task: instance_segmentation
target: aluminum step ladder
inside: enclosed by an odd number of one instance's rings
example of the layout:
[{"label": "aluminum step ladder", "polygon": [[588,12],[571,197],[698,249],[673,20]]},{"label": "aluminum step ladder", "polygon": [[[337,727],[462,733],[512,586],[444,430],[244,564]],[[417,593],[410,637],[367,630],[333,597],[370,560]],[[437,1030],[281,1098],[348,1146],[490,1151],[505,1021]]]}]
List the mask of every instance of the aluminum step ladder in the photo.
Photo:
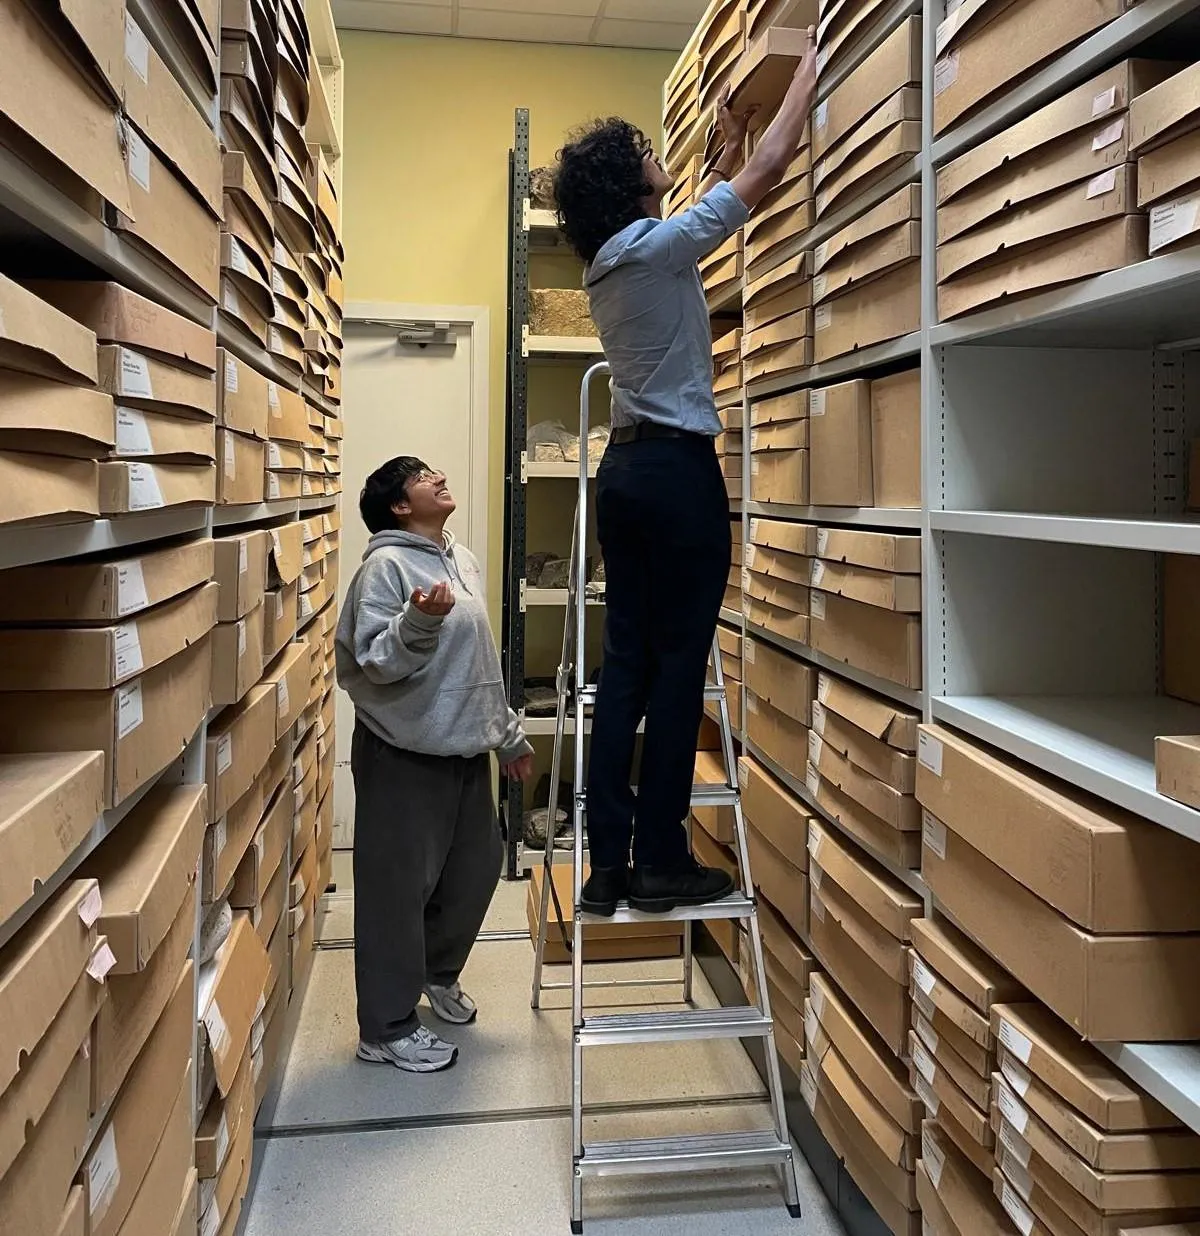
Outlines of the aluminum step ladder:
[{"label": "aluminum step ladder", "polygon": [[[730,717],[719,648],[714,634],[712,661],[713,684],[706,687],[705,699],[718,705],[726,782],[693,786],[692,807],[727,807],[734,811],[740,880],[737,889],[721,901],[658,915],[643,914],[622,901],[613,918],[599,918],[579,910],[585,858],[586,806],[584,744],[586,714],[596,699],[597,687],[584,682],[586,621],[589,394],[592,381],[611,372],[604,362],[590,367],[583,380],[580,405],[580,471],[562,652],[556,680],[558,696],[539,921],[533,976],[532,1007],[539,1010],[543,991],[572,989],[572,1233],[582,1233],[583,1177],[628,1174],[670,1173],[736,1167],[779,1166],[788,1213],[800,1217],[795,1165],[787,1124],[739,789]],[[584,1143],[583,1069],[585,1048],[721,1038],[763,1039],[773,1126],[771,1130]],[[742,1008],[686,1009],[594,1015],[584,1009],[584,989],[683,984],[683,1004],[692,1005],[692,922],[718,919],[742,920],[748,924],[757,1004]],[[683,973],[681,979],[585,981],[582,939],[587,923],[630,923],[676,921],[683,923]],[[567,854],[555,846],[555,822],[568,714],[573,716],[575,737],[572,805],[573,923],[568,931],[553,879],[554,860]],[[545,982],[543,975],[552,899],[558,928],[571,953],[571,982]]]}]

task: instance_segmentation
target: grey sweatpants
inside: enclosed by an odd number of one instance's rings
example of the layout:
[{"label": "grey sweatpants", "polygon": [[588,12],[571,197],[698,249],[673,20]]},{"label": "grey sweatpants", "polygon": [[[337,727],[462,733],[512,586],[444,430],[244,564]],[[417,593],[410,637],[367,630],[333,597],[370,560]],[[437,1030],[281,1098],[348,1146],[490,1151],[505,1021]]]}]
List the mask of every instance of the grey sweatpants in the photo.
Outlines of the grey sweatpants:
[{"label": "grey sweatpants", "polygon": [[416,1008],[426,982],[445,987],[457,981],[475,942],[498,881],[503,853],[492,792],[489,755],[466,758],[425,756],[393,748],[359,723],[353,734],[352,767],[356,795],[354,861],[355,970],[360,1038],[370,1043],[408,1036],[421,1025]]}]

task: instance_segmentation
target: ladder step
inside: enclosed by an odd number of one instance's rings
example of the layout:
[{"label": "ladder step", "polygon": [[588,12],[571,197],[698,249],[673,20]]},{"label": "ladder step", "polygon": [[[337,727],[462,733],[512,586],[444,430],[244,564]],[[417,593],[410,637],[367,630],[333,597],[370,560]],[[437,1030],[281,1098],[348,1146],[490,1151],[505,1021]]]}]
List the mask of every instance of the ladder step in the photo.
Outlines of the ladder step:
[{"label": "ladder step", "polygon": [[739,800],[739,791],[735,788],[722,784],[694,784],[692,788],[691,801],[691,807],[705,807],[734,806]]},{"label": "ladder step", "polygon": [[627,902],[619,902],[615,914],[607,917],[580,912],[583,923],[607,924],[658,923],[669,921],[688,921],[726,919],[747,919],[753,916],[755,909],[755,901],[736,891],[723,899],[696,906],[679,906],[675,910],[664,913],[648,913],[631,908]]},{"label": "ladder step", "polygon": [[601,1046],[730,1038],[764,1037],[771,1031],[772,1023],[757,1007],[746,1006],[733,1008],[676,1010],[595,1016],[587,1016],[575,1035],[582,1046]]},{"label": "ladder step", "polygon": [[601,1142],[586,1146],[577,1166],[582,1174],[593,1176],[662,1173],[769,1165],[792,1160],[792,1149],[789,1143],[780,1141],[775,1131],[707,1135]]},{"label": "ladder step", "polygon": [[[597,686],[593,684],[588,684],[579,689],[579,700],[585,705],[594,705],[597,697]],[[726,694],[725,689],[711,684],[706,684],[704,691],[704,700],[709,701],[720,701]]]}]

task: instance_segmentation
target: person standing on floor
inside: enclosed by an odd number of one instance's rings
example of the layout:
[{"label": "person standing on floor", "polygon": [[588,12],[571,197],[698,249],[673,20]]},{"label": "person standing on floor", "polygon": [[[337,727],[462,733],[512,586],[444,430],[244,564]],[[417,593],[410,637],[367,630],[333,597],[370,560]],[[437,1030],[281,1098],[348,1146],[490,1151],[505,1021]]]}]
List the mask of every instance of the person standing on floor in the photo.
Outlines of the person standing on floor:
[{"label": "person standing on floor", "polygon": [[[610,916],[625,897],[635,909],[658,913],[719,899],[733,890],[728,874],[698,865],[689,852],[686,831],[707,664],[731,561],[730,508],[713,441],[723,428],[714,401],[710,321],[698,263],[744,225],[751,211],[782,179],[799,148],[815,94],[815,50],[810,28],[809,45],[778,113],[739,172],[750,116],[732,114],[725,96],[717,108],[725,148],[697,204],[664,222],[660,207],[674,183],[646,137],[622,119],[598,120],[560,151],[555,188],[560,223],[571,246],[587,264],[584,280],[612,377],[612,434],[596,480],[597,525],[607,580],[604,657],[593,720],[587,804],[591,872],[580,903],[589,912]],[[636,797],[631,782],[636,732],[644,717],[645,735]]]},{"label": "person standing on floor", "polygon": [[445,477],[411,456],[388,461],[368,478],[360,497],[360,513],[372,536],[341,611],[336,638],[336,676],[356,708],[351,761],[355,789],[354,896],[355,969],[360,1037],[357,1058],[414,1072],[434,1072],[454,1064],[458,1049],[422,1025],[416,1008],[423,991],[436,1017],[453,1024],[470,1023],[478,1010],[458,981],[484,919],[499,877],[503,850],[493,797],[490,753],[495,752],[506,775],[524,781],[532,772],[532,749],[507,701],[477,561],[444,527],[456,508]]}]

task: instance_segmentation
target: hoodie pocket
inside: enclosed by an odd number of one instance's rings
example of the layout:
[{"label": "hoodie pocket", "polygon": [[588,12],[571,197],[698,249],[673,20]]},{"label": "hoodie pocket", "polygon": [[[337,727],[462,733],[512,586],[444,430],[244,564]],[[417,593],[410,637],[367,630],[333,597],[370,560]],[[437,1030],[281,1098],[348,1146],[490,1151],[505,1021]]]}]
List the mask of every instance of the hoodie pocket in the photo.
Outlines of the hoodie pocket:
[{"label": "hoodie pocket", "polygon": [[490,681],[463,688],[445,689],[439,693],[430,711],[429,723],[422,738],[424,743],[443,750],[451,750],[458,754],[476,754],[495,750],[503,740],[508,725],[508,706],[503,682]]}]

